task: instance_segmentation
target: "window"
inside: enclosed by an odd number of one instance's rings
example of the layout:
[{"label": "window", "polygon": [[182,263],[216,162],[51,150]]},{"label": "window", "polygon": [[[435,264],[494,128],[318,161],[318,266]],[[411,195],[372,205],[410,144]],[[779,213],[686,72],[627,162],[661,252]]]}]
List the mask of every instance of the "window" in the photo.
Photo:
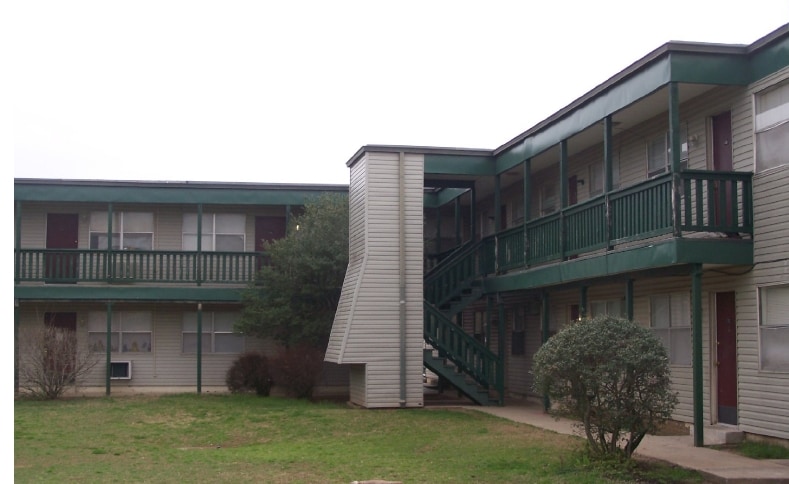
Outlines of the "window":
[{"label": "window", "polygon": [[[245,235],[246,217],[242,214],[203,214],[201,228],[202,238],[201,251],[208,251],[243,252],[245,247]],[[197,214],[183,214],[183,250],[197,251]]]},{"label": "window", "polygon": [[625,313],[624,308],[625,304],[623,299],[614,299],[616,300],[600,301],[595,301],[590,303],[589,308],[589,316],[592,317],[604,315],[608,315],[616,317],[625,317]]},{"label": "window", "polygon": [[[239,317],[238,313],[232,312],[202,312],[202,353],[241,353],[243,349],[243,335],[234,332],[234,323]],[[182,351],[186,353],[197,353],[197,312],[187,312],[183,316]]]},{"label": "window", "polygon": [[[647,143],[647,159],[648,177],[654,177],[669,171],[669,164],[671,157],[671,153],[669,139],[669,133],[667,132],[655,137]],[[681,148],[680,159],[682,169],[687,168],[689,154],[688,150],[687,133],[685,129],[680,129],[680,144]]]},{"label": "window", "polygon": [[755,171],[760,172],[789,163],[789,81],[756,95],[755,102],[756,111],[755,120],[755,146],[756,164]]},{"label": "window", "polygon": [[523,356],[525,353],[525,308],[521,306],[515,309],[513,313],[513,322],[511,344],[511,352],[512,356]]},{"label": "window", "polygon": [[[111,352],[132,353],[146,353],[151,352],[152,342],[152,316],[150,312],[140,311],[129,311],[112,313],[111,330]],[[88,317],[89,347],[96,352],[106,352],[106,312],[97,311],[89,313]]]},{"label": "window", "polygon": [[789,371],[789,285],[759,287],[759,309],[760,353],[761,369],[768,370]]},{"label": "window", "polygon": [[[605,180],[604,167],[604,163],[602,160],[593,164],[589,168],[590,172],[589,177],[590,181],[589,192],[590,197],[594,197],[603,193]],[[620,183],[619,160],[617,156],[612,162],[612,189],[618,188]]]},{"label": "window", "polygon": [[[113,212],[112,229],[112,249],[119,250],[153,250],[154,217],[153,213],[137,212]],[[91,249],[107,249],[108,235],[108,217],[107,212],[92,212],[90,216],[90,225],[89,232]]]},{"label": "window", "polygon": [[664,345],[669,354],[670,364],[687,366],[691,365],[692,352],[690,318],[690,296],[686,293],[675,293],[668,295],[654,296],[650,298],[651,328]]},{"label": "window", "polygon": [[549,215],[557,210],[557,189],[555,183],[547,183],[542,185],[540,192],[540,212],[541,216]]}]

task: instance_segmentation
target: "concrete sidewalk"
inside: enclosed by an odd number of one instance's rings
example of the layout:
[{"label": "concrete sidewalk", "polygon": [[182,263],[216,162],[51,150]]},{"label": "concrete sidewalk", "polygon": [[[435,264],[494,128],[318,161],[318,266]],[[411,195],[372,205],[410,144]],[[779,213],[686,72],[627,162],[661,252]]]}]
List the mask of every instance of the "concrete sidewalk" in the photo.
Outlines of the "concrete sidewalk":
[{"label": "concrete sidewalk", "polygon": [[[710,482],[737,483],[767,482],[772,483],[789,483],[789,460],[758,460],[745,457],[728,452],[702,447],[693,447],[692,436],[659,436],[647,435],[639,446],[635,454],[648,458],[670,463],[681,467],[698,471]],[[579,435],[574,430],[572,421],[564,419],[558,420],[544,412],[540,405],[530,402],[519,402],[518,404],[499,407],[463,406],[463,408],[484,412],[503,418],[564,434]]]}]

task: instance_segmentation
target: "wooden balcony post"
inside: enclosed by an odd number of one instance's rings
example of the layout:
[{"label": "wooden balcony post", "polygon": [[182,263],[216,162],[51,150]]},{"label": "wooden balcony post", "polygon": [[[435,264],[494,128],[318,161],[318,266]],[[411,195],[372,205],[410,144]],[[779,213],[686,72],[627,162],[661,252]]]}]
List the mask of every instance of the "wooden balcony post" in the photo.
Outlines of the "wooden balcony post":
[{"label": "wooden balcony post", "polygon": [[530,219],[531,207],[531,158],[527,158],[523,163],[523,234],[524,240],[523,249],[524,253],[523,256],[524,266],[529,267],[529,259],[530,241],[528,235],[527,225]]},{"label": "wooden balcony post", "polygon": [[494,178],[494,231],[495,235],[494,240],[494,270],[496,274],[500,274],[499,248],[499,233],[501,230],[501,218],[500,214],[501,198],[501,175],[497,174]]},{"label": "wooden balcony post", "polygon": [[559,167],[560,185],[559,228],[560,244],[559,248],[560,256],[560,260],[564,260],[565,256],[567,241],[566,227],[564,221],[564,211],[568,204],[568,180],[567,176],[568,172],[568,149],[567,140],[565,139],[559,143],[560,153]]},{"label": "wooden balcony post", "polygon": [[670,160],[670,171],[672,175],[672,208],[673,232],[675,237],[681,237],[681,195],[680,191],[681,187],[680,173],[681,169],[680,125],[679,114],[679,90],[677,82],[669,82],[669,141],[671,157]]},{"label": "wooden balcony post", "polygon": [[605,231],[606,246],[608,250],[612,250],[611,243],[612,219],[611,207],[609,195],[613,187],[613,148],[612,131],[613,123],[611,115],[604,117],[604,128],[603,139],[604,157],[603,161],[604,165],[604,180],[605,226]]},{"label": "wooden balcony post", "polygon": [[22,206],[21,201],[16,201],[15,220],[15,268],[14,272],[15,276],[15,283],[18,284],[20,280],[21,260],[21,224]]},{"label": "wooden balcony post", "polygon": [[442,249],[441,244],[441,206],[439,205],[436,209],[436,246],[435,250],[437,255],[441,254]]},{"label": "wooden balcony post", "polygon": [[202,303],[197,303],[197,335],[196,374],[197,393],[201,395],[202,385]]},{"label": "wooden balcony post", "polygon": [[460,197],[459,195],[454,201],[454,210],[455,222],[454,220],[455,228],[455,238],[456,246],[459,247],[462,243],[461,227],[462,223],[462,217]]},{"label": "wooden balcony post", "polygon": [[111,281],[115,279],[115,262],[113,258],[112,244],[113,240],[112,234],[113,208],[113,204],[109,202],[107,212],[107,239],[106,258],[105,269],[106,273],[105,277]]},{"label": "wooden balcony post", "polygon": [[200,286],[202,278],[201,276],[202,260],[201,261],[202,253],[202,212],[203,206],[201,203],[197,205],[197,237],[196,244],[197,252],[196,257],[194,263],[194,272],[196,280],[198,286]]},{"label": "wooden balcony post", "polygon": [[496,296],[498,308],[498,345],[496,371],[496,389],[498,396],[498,400],[500,407],[504,402],[504,384],[503,386],[504,378],[505,342],[506,338],[506,314],[502,298],[498,292]]}]

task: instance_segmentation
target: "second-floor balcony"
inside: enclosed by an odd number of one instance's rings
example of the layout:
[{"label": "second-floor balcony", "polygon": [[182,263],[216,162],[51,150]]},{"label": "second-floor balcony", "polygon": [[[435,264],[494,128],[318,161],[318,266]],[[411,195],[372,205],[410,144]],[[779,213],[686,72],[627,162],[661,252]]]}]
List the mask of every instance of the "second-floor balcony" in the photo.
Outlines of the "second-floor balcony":
[{"label": "second-floor balcony", "polygon": [[264,263],[265,254],[258,252],[205,252],[187,251],[68,249],[17,249],[14,279],[18,282],[75,283],[79,282],[98,283],[121,283],[186,284],[192,285],[211,284],[227,284],[244,285],[254,281],[257,272]]},{"label": "second-floor balcony", "polygon": [[657,238],[712,237],[731,239],[749,238],[753,234],[752,173],[688,170],[678,173],[676,183],[671,174],[662,175],[597,197],[489,236],[455,251],[434,268],[426,278],[425,293],[429,301],[439,303],[451,297],[465,282],[488,274],[499,274],[572,259],[581,256],[614,251],[621,247],[636,245]]}]

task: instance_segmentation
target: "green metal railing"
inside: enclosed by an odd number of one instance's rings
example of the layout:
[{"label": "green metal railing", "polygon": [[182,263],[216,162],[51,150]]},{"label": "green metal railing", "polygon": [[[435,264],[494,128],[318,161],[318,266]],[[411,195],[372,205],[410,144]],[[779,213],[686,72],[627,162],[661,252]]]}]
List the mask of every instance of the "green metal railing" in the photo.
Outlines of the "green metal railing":
[{"label": "green metal railing", "polygon": [[501,395],[503,391],[503,367],[498,357],[484,345],[463,331],[462,327],[453,323],[431,304],[424,302],[424,340],[443,356],[450,360],[462,371],[470,376],[484,388],[494,387]]},{"label": "green metal railing", "polygon": [[244,252],[146,251],[131,250],[115,251],[84,249],[18,249],[18,262],[15,271],[15,280],[21,282],[35,281],[44,282],[96,282],[193,283],[246,284],[253,281],[264,259],[264,254],[259,252]]},{"label": "green metal railing", "polygon": [[469,287],[471,283],[483,275],[483,266],[481,262],[486,250],[480,250],[483,246],[479,243],[469,244],[461,248],[448,257],[433,271],[425,277],[424,286],[425,299],[431,303],[439,306],[459,294],[464,288]]}]

